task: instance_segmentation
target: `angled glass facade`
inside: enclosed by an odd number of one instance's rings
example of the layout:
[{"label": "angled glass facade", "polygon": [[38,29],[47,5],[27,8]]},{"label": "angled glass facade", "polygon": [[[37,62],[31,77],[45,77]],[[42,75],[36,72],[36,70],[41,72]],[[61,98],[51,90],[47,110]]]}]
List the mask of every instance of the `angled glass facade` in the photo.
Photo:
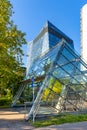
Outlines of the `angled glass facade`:
[{"label": "angled glass facade", "polygon": [[[31,68],[29,72],[30,77],[33,69],[34,76],[35,78],[38,77],[38,79],[42,77],[43,78],[39,80],[41,81],[37,81],[34,82],[35,86],[38,86],[38,82],[42,81],[40,84],[40,86],[34,103],[26,118],[27,119],[29,119],[34,110],[35,114],[35,116],[39,113],[40,115],[41,106],[40,108],[41,103],[39,102],[45,102],[45,104],[44,106],[48,105],[49,107],[53,108],[51,112],[52,114],[52,112],[57,114],[57,113],[66,111],[67,112],[74,111],[78,111],[85,110],[87,107],[87,74],[80,70],[82,65],[87,71],[87,66],[86,64],[70,45],[63,39],[64,40],[61,40],[50,50],[43,56],[33,63]],[[48,107],[47,109],[50,111],[50,110]],[[38,111],[35,110],[39,109],[38,110]]]}]

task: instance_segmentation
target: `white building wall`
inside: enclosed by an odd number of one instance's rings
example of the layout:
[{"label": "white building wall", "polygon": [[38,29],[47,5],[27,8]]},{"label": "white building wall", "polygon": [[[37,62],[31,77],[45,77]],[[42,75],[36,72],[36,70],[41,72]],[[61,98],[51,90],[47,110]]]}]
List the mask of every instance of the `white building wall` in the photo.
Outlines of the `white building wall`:
[{"label": "white building wall", "polygon": [[81,19],[80,24],[81,22],[80,28],[81,26],[80,30],[80,34],[81,38],[80,36],[81,40],[81,56],[87,63],[87,4],[85,4],[82,8],[81,10],[80,21]]}]

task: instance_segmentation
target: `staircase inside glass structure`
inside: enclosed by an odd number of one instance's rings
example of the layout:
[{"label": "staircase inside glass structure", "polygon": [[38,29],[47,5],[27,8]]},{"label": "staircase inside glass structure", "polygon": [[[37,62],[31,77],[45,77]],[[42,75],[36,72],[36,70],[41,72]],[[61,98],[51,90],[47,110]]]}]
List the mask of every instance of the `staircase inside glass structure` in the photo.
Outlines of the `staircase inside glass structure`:
[{"label": "staircase inside glass structure", "polygon": [[22,82],[19,89],[17,93],[13,99],[12,106],[14,106],[19,98],[26,87],[28,84],[31,88],[31,79],[32,71],[33,69],[34,81],[34,86],[38,88],[38,91],[34,99],[33,106],[32,104],[31,109],[27,112],[26,116],[26,120],[29,120],[33,115],[33,119],[35,119],[37,115],[47,114],[56,115],[59,113],[65,112],[84,111],[87,109],[87,66],[86,64],[77,53],[76,51],[69,46],[65,40],[61,40],[60,42],[45,54],[37,59],[39,60],[34,61],[30,69],[29,74],[29,79],[26,80]]}]

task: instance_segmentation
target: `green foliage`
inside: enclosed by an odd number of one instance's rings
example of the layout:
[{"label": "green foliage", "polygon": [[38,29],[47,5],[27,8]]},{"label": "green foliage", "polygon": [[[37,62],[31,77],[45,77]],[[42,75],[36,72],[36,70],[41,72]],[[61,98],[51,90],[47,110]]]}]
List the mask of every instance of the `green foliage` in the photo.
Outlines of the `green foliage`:
[{"label": "green foliage", "polygon": [[56,117],[51,117],[50,119],[50,116],[48,120],[37,121],[32,124],[36,127],[40,127],[52,125],[55,125],[67,123],[72,123],[76,122],[87,121],[87,114],[73,115],[69,115],[71,114],[67,115],[60,115]]},{"label": "green foliage", "polygon": [[2,93],[3,92],[5,88],[7,88],[11,89],[11,86],[14,84],[15,87],[18,83],[19,82],[23,79],[23,68],[21,66],[23,65],[22,61],[22,57],[24,54],[23,55],[22,45],[27,43],[26,42],[26,41],[24,37],[25,35],[25,33],[24,33],[19,30],[18,29],[16,25],[15,26],[12,20],[11,22],[11,17],[13,13],[12,8],[12,6],[9,0],[0,0],[0,91],[1,95]]},{"label": "green foliage", "polygon": [[6,97],[2,97],[4,98],[0,98],[0,107],[3,106],[10,106],[11,104],[11,99]]},{"label": "green foliage", "polygon": [[32,94],[33,92],[31,91],[33,91],[31,87],[27,85],[24,91],[23,92],[23,96],[26,102],[27,100],[28,102],[33,100],[33,95]]}]

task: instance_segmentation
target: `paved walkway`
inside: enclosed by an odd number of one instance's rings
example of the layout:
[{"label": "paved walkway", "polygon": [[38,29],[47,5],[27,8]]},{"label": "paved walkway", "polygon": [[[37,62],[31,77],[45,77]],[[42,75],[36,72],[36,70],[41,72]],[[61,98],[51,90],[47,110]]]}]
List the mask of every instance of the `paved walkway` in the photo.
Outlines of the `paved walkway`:
[{"label": "paved walkway", "polygon": [[8,109],[0,109],[0,130],[33,130],[33,127],[28,123],[30,122],[25,122],[24,117],[23,107],[22,110],[17,108],[16,109],[14,108],[10,108]]},{"label": "paved walkway", "polygon": [[68,124],[70,123],[59,125],[55,125],[47,127],[39,128],[33,130],[87,130],[87,122],[78,122],[80,123],[76,123]]},{"label": "paved walkway", "polygon": [[27,121],[26,123],[24,119],[23,108],[22,109],[22,110],[17,109],[13,108],[8,108],[10,109],[0,109],[0,130],[87,130],[87,122],[82,122],[69,124],[69,123],[61,125],[47,126],[49,127],[36,128],[32,127]]}]

